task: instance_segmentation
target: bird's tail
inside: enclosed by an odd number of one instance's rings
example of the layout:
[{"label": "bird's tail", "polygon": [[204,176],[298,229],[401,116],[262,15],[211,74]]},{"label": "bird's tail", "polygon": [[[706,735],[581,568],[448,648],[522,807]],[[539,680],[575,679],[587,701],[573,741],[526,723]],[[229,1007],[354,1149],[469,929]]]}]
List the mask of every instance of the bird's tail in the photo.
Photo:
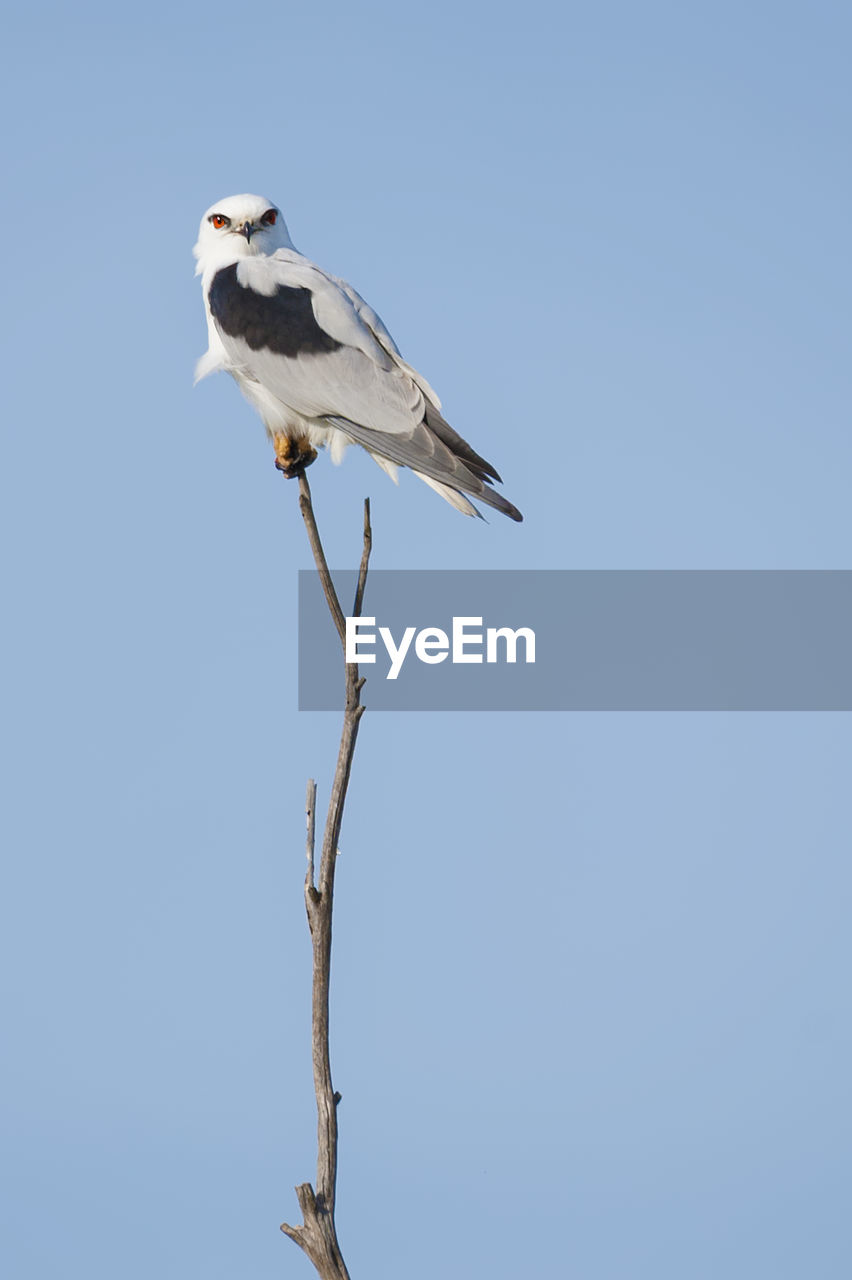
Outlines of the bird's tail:
[{"label": "bird's tail", "polygon": [[383,458],[394,464],[408,467],[457,509],[468,515],[480,515],[467,494],[518,522],[524,518],[516,507],[492,487],[492,480],[501,480],[496,470],[447,424],[435,407],[428,403],[423,422],[407,433],[382,432],[356,424],[345,418],[331,417],[327,420],[376,457]]}]

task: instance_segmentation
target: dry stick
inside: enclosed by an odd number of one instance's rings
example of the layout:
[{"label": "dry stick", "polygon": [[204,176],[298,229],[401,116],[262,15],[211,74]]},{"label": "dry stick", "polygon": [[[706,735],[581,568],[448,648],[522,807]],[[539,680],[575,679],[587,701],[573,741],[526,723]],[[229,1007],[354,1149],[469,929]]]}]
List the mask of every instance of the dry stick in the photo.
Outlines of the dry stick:
[{"label": "dry stick", "polygon": [[[317,1192],[308,1182],[295,1187],[304,1222],[301,1226],[281,1225],[281,1230],[298,1244],[309,1257],[322,1280],[350,1280],[337,1240],[334,1218],[338,1143],[337,1108],[341,1096],[333,1090],[329,1049],[329,1000],[334,880],[338,842],[359,723],[365,709],[359,700],[364,681],[359,675],[357,665],[345,663],[345,703],[342,732],[321,849],[318,888],[315,882],[314,850],[316,783],[310,779],[307,785],[307,870],[305,882],[305,901],[313,948],[312,1015],[312,1057],[318,1121]],[[308,481],[303,472],[299,477],[301,511],[329,610],[345,650],[345,618],[329,571],[316,524]],[[372,542],[369,500],[364,503],[363,549],[352,616],[360,616]]]}]

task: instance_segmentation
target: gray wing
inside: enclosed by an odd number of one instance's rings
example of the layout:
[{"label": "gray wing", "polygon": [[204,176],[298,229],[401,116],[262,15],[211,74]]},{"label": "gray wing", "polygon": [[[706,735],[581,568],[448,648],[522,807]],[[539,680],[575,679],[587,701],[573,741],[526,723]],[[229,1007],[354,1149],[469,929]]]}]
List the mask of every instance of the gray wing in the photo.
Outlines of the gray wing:
[{"label": "gray wing", "polygon": [[379,433],[407,433],[423,419],[427,397],[398,356],[383,325],[376,334],[367,319],[372,314],[363,303],[361,310],[328,275],[291,250],[272,257],[247,259],[217,272],[207,293],[210,310],[230,363],[258,381],[296,413],[311,418],[339,415]]}]

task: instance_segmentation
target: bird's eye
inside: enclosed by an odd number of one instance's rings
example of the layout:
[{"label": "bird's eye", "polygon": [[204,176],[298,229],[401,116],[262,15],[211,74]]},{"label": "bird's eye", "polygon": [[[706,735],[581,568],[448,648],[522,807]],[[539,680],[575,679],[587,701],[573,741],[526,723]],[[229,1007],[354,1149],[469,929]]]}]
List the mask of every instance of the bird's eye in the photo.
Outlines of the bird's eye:
[{"label": "bird's eye", "polygon": [[278,214],[276,209],[268,209],[262,216],[261,223],[266,226],[272,226],[276,223]]},{"label": "bird's eye", "polygon": [[217,229],[222,229],[225,227],[230,225],[230,219],[221,214],[212,214],[209,219],[210,223]]}]

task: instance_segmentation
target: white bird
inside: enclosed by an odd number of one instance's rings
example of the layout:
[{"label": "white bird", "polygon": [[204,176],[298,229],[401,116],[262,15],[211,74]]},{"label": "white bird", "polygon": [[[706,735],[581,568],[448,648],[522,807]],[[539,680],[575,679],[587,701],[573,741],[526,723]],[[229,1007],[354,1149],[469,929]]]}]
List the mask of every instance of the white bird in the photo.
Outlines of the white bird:
[{"label": "white bird", "polygon": [[479,515],[466,493],[520,522],[522,514],[491,486],[501,477],[440,415],[440,401],[425,379],[405,362],[380,318],[349,284],[325,272],[295,250],[279,208],[256,195],[236,195],[217,202],[203,216],[194,250],[207,313],[209,348],[196,366],[196,381],[219,369],[228,371],[260,415],[275,446],[276,465],[289,478],[297,475],[316,458],[316,447],[328,446],[333,461],[339,462],[348,444],[359,443],[396,482],[398,465],[407,466],[463,514]]}]

